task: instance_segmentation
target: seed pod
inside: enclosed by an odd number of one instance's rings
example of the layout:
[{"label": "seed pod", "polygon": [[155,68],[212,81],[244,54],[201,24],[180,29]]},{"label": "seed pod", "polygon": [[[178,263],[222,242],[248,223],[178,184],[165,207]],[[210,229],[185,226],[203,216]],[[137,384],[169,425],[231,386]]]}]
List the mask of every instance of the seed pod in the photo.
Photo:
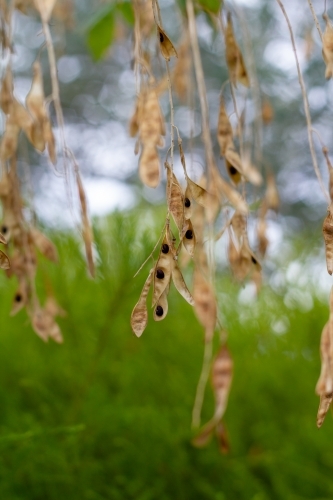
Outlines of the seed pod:
[{"label": "seed pod", "polygon": [[232,22],[230,13],[228,13],[227,25],[225,31],[226,56],[226,60],[229,72],[231,82],[236,86],[237,82],[242,84],[247,87],[249,87],[249,80],[243,59],[242,54],[236,41],[234,36]]},{"label": "seed pod", "polygon": [[199,434],[194,437],[191,442],[192,442],[193,446],[200,448],[201,448],[207,445],[211,439],[215,428],[216,424],[214,420],[210,420],[200,431]]},{"label": "seed pod", "polygon": [[226,157],[225,161],[226,169],[229,176],[232,182],[236,185],[237,185],[241,182],[242,178],[241,174],[240,174],[239,170],[230,163]]},{"label": "seed pod", "polygon": [[82,229],[82,234],[84,242],[86,256],[88,267],[91,277],[95,277],[95,267],[93,255],[93,234],[88,214],[87,200],[82,181],[78,169],[76,172],[76,178],[78,190],[81,209]]},{"label": "seed pod", "polygon": [[36,8],[39,12],[43,21],[48,22],[51,16],[54,7],[56,2],[56,0],[34,0],[34,3]]},{"label": "seed pod", "polygon": [[7,242],[7,241],[3,234],[0,232],[0,243],[5,244],[6,246]]},{"label": "seed pod", "polygon": [[162,294],[154,307],[154,312],[153,317],[155,321],[159,321],[163,320],[166,316],[168,312],[168,302],[167,298],[169,291],[170,285],[170,281],[169,284],[165,290]]},{"label": "seed pod", "polygon": [[184,214],[185,220],[187,220],[191,218],[193,207],[192,198],[192,194],[188,184],[187,184],[184,196]]},{"label": "seed pod", "polygon": [[159,158],[156,147],[148,145],[144,147],[141,156],[139,166],[139,175],[141,180],[146,186],[154,188],[159,184],[160,180],[160,165]]},{"label": "seed pod", "polygon": [[57,160],[56,157],[56,147],[55,140],[50,120],[49,118],[44,121],[43,126],[43,137],[45,142],[47,146],[49,157],[53,165],[55,165]]},{"label": "seed pod", "polygon": [[195,303],[194,307],[196,315],[199,321],[205,329],[205,341],[208,342],[212,339],[216,325],[217,317],[217,308],[215,295],[211,285],[204,277],[200,271],[196,268],[194,275],[194,279],[193,294]]},{"label": "seed pod", "polygon": [[233,134],[231,125],[225,107],[223,98],[221,98],[220,105],[218,124],[217,133],[217,137],[220,148],[220,156],[224,156],[227,149],[230,148],[234,149],[233,138]]},{"label": "seed pod", "polygon": [[166,61],[169,61],[172,56],[178,57],[176,50],[174,46],[169,38],[159,25],[158,27],[157,25],[157,34],[159,39],[161,52]]},{"label": "seed pod", "polygon": [[[166,289],[169,285],[172,271],[173,263],[173,253],[171,250],[170,241],[165,234],[162,244],[160,253],[154,269],[153,292],[153,296],[152,303],[153,307],[156,305],[162,294]],[[168,252],[163,251],[166,247],[170,248]]]},{"label": "seed pod", "polygon": [[32,316],[32,326],[35,332],[40,338],[46,342],[51,338],[58,343],[62,343],[63,339],[59,325],[55,321],[52,315],[47,311],[43,309],[39,306],[35,306]]},{"label": "seed pod", "polygon": [[329,326],[329,321],[324,326],[322,331],[320,344],[321,366],[321,371],[320,376],[316,385],[316,394],[322,396],[333,391],[332,365],[331,348],[331,334]]},{"label": "seed pod", "polygon": [[9,115],[6,121],[6,127],[2,139],[0,149],[0,157],[3,162],[7,161],[15,155],[17,150],[18,144],[18,140],[20,128],[17,124],[15,119],[13,115]]},{"label": "seed pod", "polygon": [[172,271],[172,279],[176,289],[190,305],[194,305],[194,300],[190,292],[187,287],[182,274],[178,266],[174,260],[174,265]]},{"label": "seed pod", "polygon": [[317,426],[319,429],[322,425],[324,421],[326,415],[331,405],[333,398],[333,392],[331,393],[325,394],[322,396],[320,396],[320,402],[318,411],[317,416]]},{"label": "seed pod", "polygon": [[271,173],[267,177],[267,187],[265,195],[265,200],[267,204],[267,208],[273,210],[277,213],[280,203],[279,196],[277,188],[274,177]]},{"label": "seed pod", "polygon": [[129,123],[129,133],[131,137],[135,137],[138,134],[140,125],[142,119],[143,103],[143,98],[141,94],[137,97],[134,114],[132,116]]},{"label": "seed pod", "polygon": [[10,314],[10,316],[14,316],[15,315],[28,304],[28,286],[26,281],[24,278],[20,280],[18,289],[16,291],[12,302],[12,306]]},{"label": "seed pod", "polygon": [[322,52],[324,61],[326,65],[325,78],[328,79],[333,76],[333,28],[331,24],[330,20],[327,14],[324,14],[324,18],[326,23],[326,27],[325,31],[323,35],[323,48]]},{"label": "seed pod", "polygon": [[238,242],[240,245],[243,239],[243,238],[246,234],[246,219],[243,214],[242,214],[237,211],[236,210],[230,222],[231,225],[236,236]]},{"label": "seed pod", "polygon": [[328,212],[323,224],[323,233],[325,244],[326,262],[327,266],[327,270],[330,275],[332,275],[333,269],[333,224],[332,205],[328,208]]},{"label": "seed pod", "polygon": [[258,247],[259,252],[262,257],[264,257],[269,243],[269,241],[266,235],[267,231],[267,224],[265,219],[261,217],[258,221],[257,229]]},{"label": "seed pod", "polygon": [[4,252],[0,250],[0,268],[6,270],[8,270],[10,267],[10,261],[8,257]]},{"label": "seed pod", "polygon": [[184,200],[181,187],[175,175],[172,171],[170,166],[166,161],[165,164],[167,171],[167,198],[169,210],[172,215],[176,225],[179,231],[179,235],[183,233],[184,221]]},{"label": "seed pod", "polygon": [[39,61],[35,61],[33,65],[33,78],[31,88],[26,98],[26,106],[28,110],[34,119],[41,124],[47,117],[44,103],[45,99],[44,93],[42,71]]},{"label": "seed pod", "polygon": [[234,207],[237,210],[244,215],[247,215],[248,211],[247,205],[245,201],[237,191],[232,187],[223,179],[219,175],[215,175],[215,181],[217,186],[221,192],[230,202]]},{"label": "seed pod", "polygon": [[220,421],[224,414],[226,409],[232,379],[233,369],[233,362],[229,352],[226,346],[223,346],[218,353],[213,362],[212,369],[212,383],[215,399],[215,408],[214,419],[216,422]]},{"label": "seed pod", "polygon": [[3,79],[0,94],[0,106],[3,112],[7,115],[11,113],[12,104],[13,98],[13,90],[12,73],[10,64],[8,64],[6,70],[5,75]]},{"label": "seed pod", "polygon": [[187,222],[186,232],[185,233],[182,240],[184,246],[189,254],[193,257],[196,244],[196,238],[192,223],[190,219]]},{"label": "seed pod", "polygon": [[188,177],[186,177],[187,187],[187,188],[190,192],[191,193],[193,198],[197,203],[206,208],[210,206],[215,200],[214,201],[214,196],[203,188],[194,182]]},{"label": "seed pod", "polygon": [[56,248],[52,241],[47,238],[43,233],[36,228],[31,228],[30,233],[34,244],[39,251],[49,260],[54,262],[58,262],[58,253]]},{"label": "seed pod", "polygon": [[192,59],[190,53],[190,49],[189,38],[186,33],[179,47],[178,52],[178,59],[174,68],[173,76],[173,80],[174,88],[180,99],[180,100],[185,101],[187,96],[189,95],[189,90],[191,83],[191,77]]},{"label": "seed pod", "polygon": [[141,293],[139,299],[137,303],[134,307],[132,312],[130,321],[132,330],[134,334],[138,337],[140,337],[145,329],[147,325],[148,321],[148,312],[147,308],[146,301],[152,280],[153,269],[151,269],[148,276]]}]

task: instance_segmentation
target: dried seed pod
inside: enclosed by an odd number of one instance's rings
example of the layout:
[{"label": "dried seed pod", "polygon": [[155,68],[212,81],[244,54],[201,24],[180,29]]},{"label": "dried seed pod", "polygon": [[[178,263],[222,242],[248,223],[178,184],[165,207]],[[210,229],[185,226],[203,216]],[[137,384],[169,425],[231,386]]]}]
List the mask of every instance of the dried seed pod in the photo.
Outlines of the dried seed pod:
[{"label": "dried seed pod", "polygon": [[168,286],[162,294],[154,307],[154,312],[153,317],[155,321],[159,321],[163,320],[166,316],[168,312],[168,302],[167,298],[169,291],[170,285],[170,281],[168,285]]},{"label": "dried seed pod", "polygon": [[55,165],[57,160],[56,155],[56,147],[55,140],[50,120],[46,119],[43,124],[43,137],[45,142],[47,146],[49,157],[53,165]]},{"label": "dried seed pod", "polygon": [[16,291],[12,302],[12,306],[10,314],[10,316],[14,316],[15,315],[28,304],[28,286],[26,281],[24,278],[20,280],[18,289]]},{"label": "dried seed pod", "polygon": [[330,20],[326,12],[323,17],[324,17],[326,23],[326,27],[325,31],[323,35],[323,47],[322,52],[324,61],[326,65],[325,78],[328,79],[333,76],[333,28],[331,24]]},{"label": "dried seed pod", "polygon": [[37,305],[36,305],[33,311],[32,316],[32,326],[35,332],[40,338],[46,342],[51,338],[58,343],[62,343],[63,339],[59,325],[55,321],[53,316],[49,312]]},{"label": "dried seed pod", "polygon": [[246,234],[246,228],[247,226],[246,219],[243,214],[237,211],[236,210],[231,219],[230,223],[236,236],[238,242],[240,245],[243,239],[243,238]]},{"label": "dried seed pod", "polygon": [[54,7],[56,2],[56,0],[34,0],[34,3],[36,8],[39,12],[43,21],[48,22],[51,16]]},{"label": "dried seed pod", "polygon": [[6,122],[6,126],[4,134],[2,138],[0,149],[0,157],[3,162],[7,161],[15,155],[17,150],[18,144],[18,140],[20,128],[17,124],[15,119],[13,115],[9,115]]},{"label": "dried seed pod", "polygon": [[172,279],[176,289],[190,305],[194,305],[194,300],[190,292],[187,287],[182,274],[178,266],[174,260],[174,265],[172,271]]},{"label": "dried seed pod", "polygon": [[176,56],[174,57],[178,57],[176,49],[167,35],[160,26],[157,26],[157,34],[159,39],[161,52],[166,61],[169,61],[171,57]]},{"label": "dried seed pod", "polygon": [[215,295],[212,286],[204,277],[200,271],[196,268],[194,275],[194,279],[193,294],[195,303],[194,307],[196,315],[199,321],[205,329],[205,341],[207,342],[211,340],[214,334],[217,318],[217,308]]},{"label": "dried seed pod", "polygon": [[196,244],[196,238],[192,223],[190,219],[187,222],[187,226],[182,241],[185,248],[189,254],[193,257]]},{"label": "dried seed pod", "polygon": [[255,186],[259,186],[263,184],[263,179],[261,174],[257,169],[251,162],[249,158],[248,158],[245,154],[243,159],[242,157],[242,172],[246,180]]},{"label": "dried seed pod", "polygon": [[258,221],[257,229],[258,247],[259,252],[262,257],[264,257],[269,243],[269,241],[266,235],[267,231],[267,224],[265,219],[261,217]]},{"label": "dried seed pod", "polygon": [[146,145],[143,149],[140,160],[139,167],[139,175],[141,180],[146,186],[154,188],[157,187],[160,181],[160,163],[158,154],[157,150],[155,146]]},{"label": "dried seed pod", "polygon": [[190,53],[190,47],[189,38],[186,33],[179,47],[178,52],[178,59],[175,66],[173,74],[173,82],[174,88],[180,99],[180,100],[185,101],[187,96],[189,95],[189,91],[191,82],[191,77],[192,59]]},{"label": "dried seed pod", "polygon": [[227,149],[230,148],[234,149],[233,138],[233,133],[231,125],[225,107],[223,98],[221,98],[218,122],[217,134],[217,138],[220,148],[220,156],[224,156]]},{"label": "dried seed pod", "polygon": [[319,429],[322,425],[324,421],[326,415],[331,405],[333,398],[333,392],[326,394],[322,396],[320,396],[320,402],[318,411],[317,416],[317,426]]},{"label": "dried seed pod", "polygon": [[182,190],[178,180],[175,175],[172,171],[170,166],[166,161],[165,164],[167,171],[167,198],[169,210],[172,216],[179,231],[180,236],[183,232],[184,222],[184,200]]},{"label": "dried seed pod", "polygon": [[132,116],[129,123],[129,133],[131,137],[135,137],[138,134],[142,118],[143,106],[143,98],[141,94],[137,97],[134,114]]},{"label": "dried seed pod", "polygon": [[148,312],[146,302],[149,290],[151,285],[152,279],[153,269],[151,269],[144,285],[138,301],[134,307],[132,312],[130,321],[132,330],[134,334],[138,337],[140,337],[145,329],[147,325],[148,321]]},{"label": "dried seed pod", "polygon": [[249,87],[249,80],[243,59],[242,54],[234,36],[232,22],[230,13],[228,13],[227,24],[225,31],[226,56],[226,60],[229,72],[231,82],[236,86],[237,82],[242,84],[247,87]]},{"label": "dried seed pod", "polygon": [[220,421],[224,414],[226,409],[233,373],[233,362],[229,352],[226,346],[223,346],[218,353],[213,362],[212,369],[212,383],[215,399],[215,408],[214,419],[216,422]]},{"label": "dried seed pod", "polygon": [[78,190],[81,209],[82,227],[82,234],[84,242],[85,248],[86,256],[88,267],[91,277],[95,277],[95,267],[93,255],[93,234],[88,214],[87,200],[80,174],[78,168],[76,171],[76,178]]},{"label": "dried seed pod", "polygon": [[192,440],[192,444],[196,447],[201,448],[207,445],[211,439],[215,428],[216,428],[216,424],[214,420],[212,420],[208,422]]},{"label": "dried seed pod", "polygon": [[33,78],[31,88],[26,98],[26,106],[31,115],[35,120],[41,124],[47,117],[44,103],[45,99],[43,83],[42,70],[39,61],[35,61],[33,65]]},{"label": "dried seed pod", "polygon": [[47,238],[43,233],[36,228],[31,228],[30,233],[34,244],[39,251],[49,260],[54,262],[58,262],[58,253],[56,248],[52,241]]},{"label": "dried seed pod", "polygon": [[138,119],[140,119],[139,126],[140,139],[145,146],[154,146],[161,145],[161,135],[165,135],[165,126],[163,117],[155,88],[151,88],[142,95],[142,113],[141,110]]},{"label": "dried seed pod", "polygon": [[10,64],[8,64],[6,70],[5,75],[3,79],[0,94],[0,106],[3,112],[7,115],[11,113],[12,104],[13,100],[13,90],[12,73]]},{"label": "dried seed pod", "polygon": [[321,371],[320,376],[316,385],[316,393],[320,396],[331,393],[333,390],[332,366],[331,347],[331,334],[329,325],[328,321],[324,326],[322,331],[320,344],[321,364]]},{"label": "dried seed pod", "polygon": [[10,261],[8,257],[4,252],[0,250],[0,268],[6,270],[8,270],[10,267]]},{"label": "dried seed pod", "polygon": [[328,208],[328,212],[323,224],[323,233],[325,244],[327,270],[330,275],[332,275],[333,269],[333,216],[332,211],[333,207],[332,205]]},{"label": "dried seed pod", "polygon": [[206,208],[210,206],[211,204],[215,202],[214,196],[203,188],[194,182],[188,177],[186,177],[187,187],[193,198],[197,203]]},{"label": "dried seed pod", "polygon": [[0,232],[0,243],[5,244],[6,246],[7,242],[7,241],[3,234]]},{"label": "dried seed pod", "polygon": [[267,204],[267,208],[273,210],[277,213],[280,203],[279,196],[277,188],[273,174],[269,174],[267,177],[267,186],[265,196],[265,200]]},{"label": "dried seed pod", "polygon": [[153,307],[156,305],[162,294],[166,289],[169,285],[172,271],[173,263],[173,254],[172,249],[169,238],[165,235],[161,246],[161,250],[157,261],[154,269],[153,292],[153,296],[152,303]]},{"label": "dried seed pod", "polygon": [[241,182],[242,178],[241,174],[238,169],[231,164],[226,157],[225,162],[225,164],[227,172],[232,182],[236,185],[237,185]]},{"label": "dried seed pod", "polygon": [[248,215],[248,209],[247,205],[245,201],[239,193],[223,179],[218,175],[215,176],[215,181],[218,188],[221,192],[229,201],[234,207],[237,210],[244,215]]},{"label": "dried seed pod", "polygon": [[192,214],[193,208],[192,198],[192,194],[188,184],[187,184],[184,196],[184,214],[185,220],[186,220],[190,219]]}]

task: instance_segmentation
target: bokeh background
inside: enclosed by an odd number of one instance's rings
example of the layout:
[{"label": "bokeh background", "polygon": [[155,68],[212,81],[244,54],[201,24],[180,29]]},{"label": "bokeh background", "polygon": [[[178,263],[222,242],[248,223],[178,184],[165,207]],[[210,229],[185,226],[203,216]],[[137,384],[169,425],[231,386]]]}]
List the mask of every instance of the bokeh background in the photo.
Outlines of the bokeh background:
[{"label": "bokeh background", "polygon": [[[269,100],[274,112],[272,121],[263,128],[257,127],[256,98],[252,94],[247,98],[245,120],[249,130],[248,143],[259,140],[263,149],[263,161],[276,175],[281,201],[280,213],[269,215],[270,246],[264,267],[265,283],[257,299],[252,285],[238,286],[229,275],[224,242],[217,244],[219,312],[229,335],[228,344],[234,360],[235,372],[225,420],[231,451],[223,456],[214,440],[204,450],[192,447],[191,413],[203,355],[203,333],[190,307],[171,291],[168,318],[156,325],[151,320],[141,340],[133,337],[128,320],[145,278],[145,269],[133,280],[133,276],[159,237],[164,215],[164,185],[154,190],[142,186],[138,179],[134,142],[128,135],[128,122],[134,109],[136,92],[130,4],[79,0],[68,13],[65,23],[53,18],[51,28],[56,51],[67,142],[77,158],[85,181],[96,241],[97,275],[95,282],[87,277],[80,238],[77,230],[78,214],[69,202],[63,177],[21,137],[19,164],[28,210],[34,213],[59,248],[60,265],[41,262],[38,281],[41,290],[52,290],[68,315],[60,320],[65,340],[64,345],[44,344],[32,331],[23,313],[8,317],[16,283],[0,275],[1,302],[0,397],[0,498],[9,500],[84,499],[179,499],[328,500],[333,498],[332,454],[333,424],[330,414],[319,432],[314,422],[319,401],[313,390],[320,370],[319,347],[320,333],[328,315],[328,297],[331,281],[326,270],[321,229],[327,206],[314,173],[310,157],[302,98],[287,26],[276,2],[261,0],[227,2],[244,55],[258,81],[257,92],[261,101]],[[294,29],[300,63],[306,83],[314,127],[329,149],[332,141],[332,81],[325,82],[320,40],[306,2],[291,0],[285,3]],[[31,84],[31,66],[40,50],[44,67],[46,94],[51,93],[47,62],[39,18],[17,12],[14,19],[14,55],[15,95],[23,102]],[[223,82],[227,79],[223,39],[206,13],[198,11],[197,20],[200,45],[204,62],[212,135],[215,139],[219,96]],[[188,167],[196,179],[204,170],[199,103],[195,100],[193,109],[175,100],[175,118],[186,147],[193,145]],[[160,5],[165,29],[177,46],[181,36],[181,8],[171,0],[163,0]],[[202,420],[209,420],[213,410],[213,395],[208,385]],[[316,141],[321,173],[327,183],[327,168]],[[167,95],[160,98],[165,120],[170,120]],[[323,1],[312,1],[322,27]],[[155,69],[162,76],[163,63]],[[7,61],[1,60],[2,72]]]}]

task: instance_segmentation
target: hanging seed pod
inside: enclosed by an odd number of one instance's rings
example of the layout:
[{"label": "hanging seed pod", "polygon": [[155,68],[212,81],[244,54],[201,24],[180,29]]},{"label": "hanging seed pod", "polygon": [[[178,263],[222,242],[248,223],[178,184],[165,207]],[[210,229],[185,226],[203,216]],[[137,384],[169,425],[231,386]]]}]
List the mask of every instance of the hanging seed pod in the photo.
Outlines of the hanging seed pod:
[{"label": "hanging seed pod", "polygon": [[178,52],[178,58],[174,69],[173,76],[173,84],[174,88],[180,99],[184,102],[189,94],[189,90],[191,85],[191,78],[192,60],[190,52],[190,46],[188,34],[186,33],[179,47]]},{"label": "hanging seed pod", "polygon": [[139,164],[139,175],[142,182],[147,186],[153,188],[157,187],[160,181],[160,163],[159,158],[156,147],[148,145],[144,147],[141,156]]},{"label": "hanging seed pod", "polygon": [[147,325],[148,321],[148,312],[146,302],[148,294],[152,281],[153,269],[151,269],[148,276],[141,293],[139,299],[137,303],[134,307],[131,316],[130,324],[133,332],[137,337],[141,336]]},{"label": "hanging seed pod", "polygon": [[214,196],[203,188],[194,182],[188,177],[186,177],[187,187],[193,198],[197,203],[206,208],[210,206],[215,200],[214,201]]},{"label": "hanging seed pod", "polygon": [[225,31],[226,56],[226,60],[229,72],[231,82],[236,86],[237,82],[242,84],[247,87],[249,87],[249,80],[243,59],[242,54],[236,41],[234,36],[232,22],[230,13],[228,13],[227,24]]},{"label": "hanging seed pod", "polygon": [[244,215],[248,215],[248,209],[247,205],[245,201],[240,194],[223,179],[219,175],[215,175],[215,181],[217,186],[220,191],[229,201],[234,208]]},{"label": "hanging seed pod", "polygon": [[212,384],[215,400],[215,408],[214,419],[216,422],[220,421],[224,414],[226,409],[233,373],[233,362],[229,352],[226,346],[223,346],[218,353],[213,362],[212,369]]},{"label": "hanging seed pod", "polygon": [[220,156],[224,156],[227,149],[229,148],[234,149],[233,138],[233,134],[232,127],[230,123],[229,118],[226,111],[223,98],[221,98],[218,122],[217,134],[217,138],[220,148]]},{"label": "hanging seed pod", "polygon": [[324,61],[326,65],[325,78],[328,79],[333,76],[333,28],[331,24],[330,20],[326,12],[323,16],[325,20],[326,24],[326,28],[323,37],[323,47],[322,52]]},{"label": "hanging seed pod", "polygon": [[48,22],[51,16],[54,7],[56,2],[56,0],[34,0],[34,3],[36,8],[39,12],[43,21]]},{"label": "hanging seed pod", "polygon": [[165,165],[167,172],[167,199],[169,210],[181,235],[183,234],[184,222],[184,200],[182,190],[178,180],[175,175],[172,171],[170,165],[165,161]]},{"label": "hanging seed pod", "polygon": [[230,450],[230,446],[228,436],[225,425],[222,421],[217,424],[217,425],[215,430],[218,443],[219,449],[221,453],[225,454],[229,453]]},{"label": "hanging seed pod", "polygon": [[333,399],[333,391],[332,393],[326,394],[322,396],[320,396],[320,402],[318,411],[317,416],[317,426],[319,429],[322,425],[324,421],[326,415],[329,410],[330,407]]},{"label": "hanging seed pod", "polygon": [[187,222],[186,232],[185,233],[182,240],[184,246],[188,253],[193,257],[196,244],[196,238],[192,223],[190,219]]},{"label": "hanging seed pod", "polygon": [[8,257],[4,252],[0,250],[0,268],[4,270],[8,270],[10,267],[10,261]]},{"label": "hanging seed pod", "polygon": [[49,338],[53,339],[56,343],[62,343],[63,339],[59,325],[55,321],[53,316],[49,312],[37,305],[34,308],[32,315],[32,326],[36,334],[43,340],[47,342]]},{"label": "hanging seed pod", "polygon": [[56,157],[56,147],[55,140],[50,120],[48,118],[44,121],[43,126],[43,137],[46,144],[50,160],[51,161],[53,165],[55,165],[57,160]]},{"label": "hanging seed pod", "polygon": [[134,114],[132,116],[129,123],[129,133],[131,137],[135,137],[138,134],[142,118],[143,106],[143,98],[141,94],[140,93],[138,97],[137,97]]},{"label": "hanging seed pod", "polygon": [[13,100],[13,88],[12,75],[11,66],[7,65],[6,71],[2,83],[0,94],[0,106],[3,112],[7,115],[11,113],[12,104]]},{"label": "hanging seed pod", "polygon": [[187,184],[184,196],[184,214],[185,220],[186,220],[190,219],[192,214],[193,208],[192,198],[192,194],[188,184]]},{"label": "hanging seed pod", "polygon": [[36,228],[30,228],[30,234],[32,238],[34,244],[39,251],[49,260],[58,263],[58,253],[56,248],[54,244],[40,231]]},{"label": "hanging seed pod", "polygon": [[143,144],[151,147],[161,145],[161,135],[165,135],[165,126],[163,117],[155,88],[151,88],[142,95],[142,111],[138,117],[141,121],[138,122],[139,126],[140,139]]},{"label": "hanging seed pod", "polygon": [[176,50],[170,39],[160,26],[157,26],[157,33],[160,44],[160,49],[162,54],[166,61],[170,61],[170,58],[174,56],[178,57]]},{"label": "hanging seed pod", "polygon": [[26,106],[32,117],[38,122],[42,123],[47,117],[45,108],[44,103],[45,99],[43,83],[42,70],[39,61],[35,61],[33,65],[33,78],[31,88],[26,98]]},{"label": "hanging seed pod", "polygon": [[2,139],[0,149],[0,157],[3,162],[7,161],[15,155],[17,150],[18,144],[18,140],[20,128],[17,124],[15,119],[13,115],[9,115],[6,121],[6,127]]},{"label": "hanging seed pod", "polygon": [[225,160],[225,164],[227,172],[231,180],[236,186],[241,182],[242,178],[241,174],[237,169],[237,168],[232,165],[226,158]]},{"label": "hanging seed pod", "polygon": [[239,263],[240,255],[238,250],[236,247],[232,237],[229,229],[229,235],[228,254],[228,258],[231,269],[233,274],[236,276]]},{"label": "hanging seed pod", "polygon": [[165,234],[161,247],[160,253],[154,269],[153,292],[153,296],[152,303],[153,307],[156,305],[162,294],[166,289],[169,285],[172,271],[173,263],[173,253],[171,248],[170,241]]},{"label": "hanging seed pod", "polygon": [[7,241],[3,234],[0,232],[0,243],[5,244],[6,246],[7,242]]},{"label": "hanging seed pod", "polygon": [[333,269],[333,216],[332,211],[333,207],[332,205],[328,208],[328,212],[323,224],[323,233],[325,244],[327,270],[330,275],[332,275]]},{"label": "hanging seed pod", "polygon": [[263,257],[265,256],[269,242],[269,241],[266,235],[267,233],[267,224],[265,219],[261,217],[258,221],[257,230],[258,246],[259,254]]},{"label": "hanging seed pod", "polygon": [[182,274],[178,266],[174,260],[174,265],[172,271],[172,279],[176,289],[190,305],[194,305],[194,300],[190,292],[187,287]]},{"label": "hanging seed pod", "polygon": [[195,313],[199,321],[205,329],[205,341],[209,342],[213,337],[216,325],[217,317],[217,308],[215,295],[211,284],[205,279],[200,270],[196,269],[194,275],[193,297],[195,302],[194,307]]},{"label": "hanging seed pod", "polygon": [[244,236],[246,236],[246,225],[247,227],[246,219],[243,214],[237,211],[236,210],[230,222],[236,237],[239,244],[240,245],[242,241]]},{"label": "hanging seed pod", "polygon": [[155,321],[159,321],[163,320],[166,316],[168,312],[168,302],[167,297],[169,292],[170,286],[170,281],[168,285],[168,286],[162,294],[154,307],[154,312],[153,317]]},{"label": "hanging seed pod", "polygon": [[76,178],[78,190],[81,209],[82,229],[82,234],[84,242],[86,256],[88,267],[91,277],[95,277],[95,267],[93,255],[93,234],[88,214],[87,200],[80,174],[77,167],[76,174]]},{"label": "hanging seed pod", "polygon": [[12,302],[12,306],[10,314],[10,316],[14,316],[15,315],[28,304],[28,286],[26,281],[24,277],[23,279],[20,280],[18,289],[16,291]]},{"label": "hanging seed pod", "polygon": [[280,203],[279,196],[277,188],[273,174],[269,174],[267,177],[267,186],[265,196],[265,200],[267,204],[267,208],[273,210],[277,213]]}]

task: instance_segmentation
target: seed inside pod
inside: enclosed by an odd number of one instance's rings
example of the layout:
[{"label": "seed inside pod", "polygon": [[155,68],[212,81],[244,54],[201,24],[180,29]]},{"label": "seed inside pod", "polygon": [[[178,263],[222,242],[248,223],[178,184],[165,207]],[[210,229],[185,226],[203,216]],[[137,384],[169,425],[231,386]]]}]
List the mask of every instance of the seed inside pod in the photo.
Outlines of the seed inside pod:
[{"label": "seed inside pod", "polygon": [[169,245],[165,243],[162,245],[162,253],[167,254],[169,251]]},{"label": "seed inside pod", "polygon": [[163,44],[164,38],[163,33],[160,31],[159,34],[161,44],[162,42]]},{"label": "seed inside pod", "polygon": [[185,200],[184,204],[186,208],[189,208],[191,205],[191,200],[190,202],[189,198],[185,198]]},{"label": "seed inside pod", "polygon": [[164,311],[163,310],[163,309],[159,304],[156,308],[155,312],[158,317],[161,317],[162,316]]},{"label": "seed inside pod", "polygon": [[191,230],[187,230],[185,234],[185,237],[188,239],[193,239],[193,231]]},{"label": "seed inside pod", "polygon": [[159,279],[163,279],[165,275],[163,271],[164,270],[158,269],[156,271],[156,277]]},{"label": "seed inside pod", "polygon": [[257,261],[252,255],[251,258],[253,264],[257,264]]},{"label": "seed inside pod", "polygon": [[15,296],[15,301],[17,302],[21,302],[22,298],[22,295],[19,293],[18,292]]},{"label": "seed inside pod", "polygon": [[231,166],[229,168],[229,173],[232,175],[236,175],[237,173],[237,169],[235,167]]},{"label": "seed inside pod", "polygon": [[2,226],[1,231],[3,234],[6,234],[8,230],[7,226]]}]

